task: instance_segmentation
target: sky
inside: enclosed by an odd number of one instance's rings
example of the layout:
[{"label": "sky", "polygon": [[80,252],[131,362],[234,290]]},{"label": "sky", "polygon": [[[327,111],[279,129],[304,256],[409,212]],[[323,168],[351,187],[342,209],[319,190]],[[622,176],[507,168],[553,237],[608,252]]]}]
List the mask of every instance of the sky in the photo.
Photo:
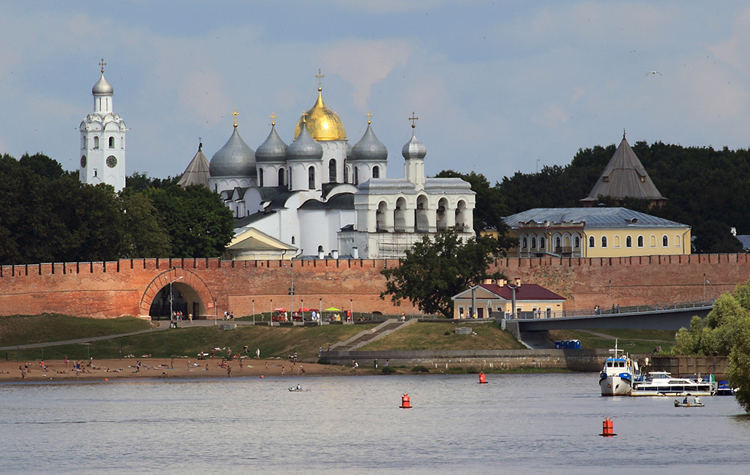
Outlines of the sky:
[{"label": "sky", "polygon": [[596,2],[447,0],[183,1],[60,2],[56,1],[17,2],[2,0],[0,20],[0,151],[18,158],[25,153],[43,152],[71,171],[78,166],[80,138],[77,126],[93,108],[91,89],[100,77],[99,62],[105,59],[105,76],[114,88],[113,109],[127,123],[127,175],[136,171],[160,178],[181,174],[197,150],[199,137],[209,160],[231,136],[236,107],[239,134],[253,150],[267,138],[273,112],[281,139],[290,144],[299,115],[313,106],[317,97],[318,73],[321,69],[325,105],[339,114],[352,146],[362,138],[370,111],[373,131],[389,150],[388,178],[403,177],[402,146],[411,138],[411,113],[417,114],[416,135],[426,146],[425,168],[429,176],[446,169],[482,173],[493,183],[516,172],[533,173],[545,166],[568,165],[579,149],[619,143],[625,129],[629,143],[661,141],[685,146],[747,148],[750,111],[750,4],[739,1]]}]

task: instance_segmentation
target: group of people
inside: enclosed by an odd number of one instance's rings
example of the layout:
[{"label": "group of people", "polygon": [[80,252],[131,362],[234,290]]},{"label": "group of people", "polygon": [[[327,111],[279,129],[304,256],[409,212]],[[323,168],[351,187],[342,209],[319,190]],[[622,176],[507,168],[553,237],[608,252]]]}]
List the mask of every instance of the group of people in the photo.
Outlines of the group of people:
[{"label": "group of people", "polygon": [[[620,313],[621,309],[619,304],[616,305],[612,304],[611,310],[611,314]],[[597,304],[594,308],[593,313],[595,315],[601,315],[603,312],[602,308],[598,305]]]},{"label": "group of people", "polygon": [[[173,311],[170,320],[170,328],[178,328],[178,322],[180,322],[184,320],[184,313],[181,311]],[[190,323],[192,323],[193,318],[193,314],[188,314],[188,318]]]}]

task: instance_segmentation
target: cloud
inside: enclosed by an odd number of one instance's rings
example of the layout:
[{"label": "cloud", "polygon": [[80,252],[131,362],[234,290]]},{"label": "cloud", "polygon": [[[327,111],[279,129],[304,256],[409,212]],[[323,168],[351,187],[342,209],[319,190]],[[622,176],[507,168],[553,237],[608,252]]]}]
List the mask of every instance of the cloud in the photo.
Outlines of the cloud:
[{"label": "cloud", "polygon": [[395,68],[406,66],[412,49],[411,45],[405,40],[395,39],[376,41],[363,41],[350,38],[326,49],[322,54],[326,66],[326,70],[339,75],[353,86],[353,103],[363,110],[367,108],[367,103],[371,93],[372,85],[386,78]]}]

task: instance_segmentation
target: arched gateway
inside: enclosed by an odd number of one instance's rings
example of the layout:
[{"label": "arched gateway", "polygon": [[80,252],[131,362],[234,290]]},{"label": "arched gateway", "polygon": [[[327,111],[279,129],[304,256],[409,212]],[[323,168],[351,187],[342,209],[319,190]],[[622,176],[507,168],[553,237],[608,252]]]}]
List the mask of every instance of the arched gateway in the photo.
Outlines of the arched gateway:
[{"label": "arched gateway", "polygon": [[192,313],[195,318],[205,317],[209,314],[214,316],[216,298],[202,279],[195,273],[180,267],[173,267],[157,275],[148,285],[140,301],[140,316],[144,318],[149,317],[152,305],[159,294],[165,288],[179,293],[183,299],[183,304],[187,303],[187,313]]}]

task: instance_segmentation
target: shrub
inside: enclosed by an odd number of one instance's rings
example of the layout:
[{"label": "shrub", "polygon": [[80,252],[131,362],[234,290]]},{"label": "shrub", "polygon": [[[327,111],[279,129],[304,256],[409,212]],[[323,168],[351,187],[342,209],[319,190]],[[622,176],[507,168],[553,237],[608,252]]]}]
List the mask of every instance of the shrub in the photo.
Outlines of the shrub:
[{"label": "shrub", "polygon": [[420,365],[416,365],[418,366],[414,366],[411,371],[417,373],[429,373],[429,369],[424,366]]}]

